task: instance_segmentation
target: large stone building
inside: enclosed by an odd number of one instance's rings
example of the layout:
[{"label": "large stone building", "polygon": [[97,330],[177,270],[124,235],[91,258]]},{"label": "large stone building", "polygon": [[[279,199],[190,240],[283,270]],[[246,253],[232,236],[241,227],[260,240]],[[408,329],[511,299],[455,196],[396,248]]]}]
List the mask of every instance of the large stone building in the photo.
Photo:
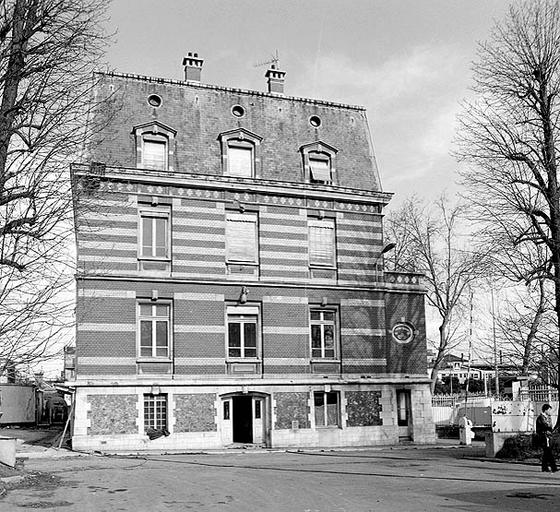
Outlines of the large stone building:
[{"label": "large stone building", "polygon": [[[191,53],[184,59],[185,81],[112,73],[98,75],[97,98],[110,98],[109,105],[97,113],[106,121],[86,161],[73,166],[79,272],[77,279],[77,331],[75,379],[67,383],[75,389],[73,444],[76,449],[124,450],[217,448],[244,442],[271,447],[351,446],[396,443],[402,438],[424,443],[434,442],[429,383],[426,374],[424,295],[418,275],[383,272],[383,209],[392,196],[381,189],[365,111],[362,107],[284,95],[284,73],[273,67],[267,71],[268,92],[250,91],[200,83],[202,60]],[[165,435],[151,441],[146,431]]]}]

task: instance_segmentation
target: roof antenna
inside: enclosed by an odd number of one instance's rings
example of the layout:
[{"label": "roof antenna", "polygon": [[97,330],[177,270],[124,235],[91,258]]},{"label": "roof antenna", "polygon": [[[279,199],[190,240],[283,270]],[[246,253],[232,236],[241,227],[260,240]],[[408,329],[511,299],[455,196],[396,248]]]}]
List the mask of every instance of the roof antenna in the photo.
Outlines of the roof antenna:
[{"label": "roof antenna", "polygon": [[258,62],[253,66],[255,67],[260,67],[271,64],[275,69],[279,69],[279,54],[277,49],[276,49],[274,54],[272,54],[269,60]]}]

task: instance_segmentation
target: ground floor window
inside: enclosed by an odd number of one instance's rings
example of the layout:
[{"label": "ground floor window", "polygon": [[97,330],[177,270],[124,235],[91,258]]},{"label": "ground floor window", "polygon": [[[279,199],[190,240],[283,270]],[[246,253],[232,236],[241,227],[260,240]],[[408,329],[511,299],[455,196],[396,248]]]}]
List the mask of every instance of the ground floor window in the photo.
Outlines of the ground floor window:
[{"label": "ground floor window", "polygon": [[318,427],[339,426],[339,392],[314,392],[315,425]]},{"label": "ground floor window", "polygon": [[158,430],[167,428],[167,394],[144,394],[144,426],[145,430],[152,429]]}]

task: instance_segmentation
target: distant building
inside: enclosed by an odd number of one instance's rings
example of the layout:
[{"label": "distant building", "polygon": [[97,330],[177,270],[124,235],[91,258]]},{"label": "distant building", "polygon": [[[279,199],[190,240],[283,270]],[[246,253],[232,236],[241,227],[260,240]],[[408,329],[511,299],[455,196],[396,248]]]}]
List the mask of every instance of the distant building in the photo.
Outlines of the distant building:
[{"label": "distant building", "polygon": [[438,380],[442,380],[445,378],[457,378],[460,384],[464,384],[469,377],[474,380],[478,380],[482,381],[490,379],[495,376],[495,371],[491,365],[484,361],[478,360],[467,360],[463,355],[459,356],[451,354],[445,356],[438,372]]},{"label": "distant building", "polygon": [[[184,59],[185,81],[114,73],[98,74],[97,98],[111,97],[117,108],[90,155],[90,160],[73,166],[79,268],[75,376],[66,383],[76,390],[72,445],[78,449],[182,449],[217,448],[239,443],[267,446],[354,446],[394,443],[406,439],[421,443],[434,442],[429,379],[426,374],[424,291],[418,275],[383,272],[383,209],[392,196],[381,189],[364,107],[284,95],[284,72],[273,67],[267,71],[268,92],[251,91],[200,83],[202,60],[194,53]],[[162,436],[150,442],[146,432]]]}]

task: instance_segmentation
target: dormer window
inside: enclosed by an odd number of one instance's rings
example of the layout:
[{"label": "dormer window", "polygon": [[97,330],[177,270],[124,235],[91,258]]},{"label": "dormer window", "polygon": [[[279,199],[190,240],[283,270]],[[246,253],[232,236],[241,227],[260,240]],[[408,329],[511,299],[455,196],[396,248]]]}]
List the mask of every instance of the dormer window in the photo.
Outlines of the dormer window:
[{"label": "dormer window", "polygon": [[328,184],[332,184],[332,179],[331,164],[329,156],[321,153],[311,153],[309,156],[310,178],[310,182]]},{"label": "dormer window", "polygon": [[254,176],[254,149],[252,144],[243,144],[243,141],[234,141],[236,140],[228,142],[227,153],[227,174],[233,176],[245,177],[250,178]]},{"label": "dormer window", "polygon": [[166,170],[168,166],[167,158],[168,148],[168,141],[163,137],[159,140],[154,137],[153,139],[148,135],[142,138],[142,167],[147,168],[161,170]]},{"label": "dormer window", "polygon": [[176,134],[175,130],[157,121],[155,121],[134,127],[133,132],[136,142],[136,163],[137,167],[143,169],[166,170],[172,170],[174,139]]},{"label": "dormer window", "polygon": [[224,175],[248,178],[253,178],[259,176],[260,172],[260,147],[261,137],[242,128],[220,134],[219,139],[221,145],[222,155],[222,171]]},{"label": "dormer window", "polygon": [[303,162],[304,180],[309,183],[323,184],[328,185],[337,184],[336,173],[335,158],[338,150],[322,141],[318,141],[313,143],[305,145],[300,148],[302,155]]}]

